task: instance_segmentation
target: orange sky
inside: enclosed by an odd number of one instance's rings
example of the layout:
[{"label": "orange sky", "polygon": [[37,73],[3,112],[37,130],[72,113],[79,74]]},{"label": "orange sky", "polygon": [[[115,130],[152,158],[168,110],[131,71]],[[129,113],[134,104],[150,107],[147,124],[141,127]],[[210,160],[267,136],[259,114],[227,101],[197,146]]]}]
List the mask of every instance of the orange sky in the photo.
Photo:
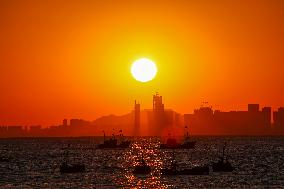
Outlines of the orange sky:
[{"label": "orange sky", "polygon": [[[210,102],[215,108],[223,110],[246,109],[247,103],[259,103],[263,106],[270,106],[277,108],[284,105],[284,2],[280,0],[234,0],[230,1],[184,0],[113,0],[93,1],[89,0],[75,1],[71,0],[53,1],[28,1],[12,0],[0,2],[0,124],[41,124],[45,125],[58,124],[64,118],[80,118],[91,120],[103,115],[128,113],[133,107],[133,100],[136,99],[142,102],[142,108],[151,108],[152,93],[159,91],[164,97],[164,102],[167,108],[171,108],[181,113],[190,113],[204,101]],[[157,77],[149,83],[140,83],[133,79],[130,73],[130,66],[133,61],[145,56],[156,62],[158,67]]]}]

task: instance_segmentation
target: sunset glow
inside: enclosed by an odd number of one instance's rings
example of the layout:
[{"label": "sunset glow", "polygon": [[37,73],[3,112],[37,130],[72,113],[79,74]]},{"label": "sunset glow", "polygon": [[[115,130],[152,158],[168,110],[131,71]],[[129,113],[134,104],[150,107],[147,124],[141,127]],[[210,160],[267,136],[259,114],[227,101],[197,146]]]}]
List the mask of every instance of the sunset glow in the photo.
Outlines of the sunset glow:
[{"label": "sunset glow", "polygon": [[[258,103],[262,106],[271,106],[274,110],[284,105],[283,49],[284,45],[283,1],[221,1],[215,4],[211,1],[166,0],[149,1],[151,0],[135,1],[126,0],[88,1],[23,1],[1,1],[0,14],[0,63],[0,88],[2,92],[0,96],[0,125],[27,125],[40,124],[46,127],[57,123],[65,118],[78,118],[93,120],[107,114],[122,115],[132,110],[132,100],[139,99],[142,103],[141,108],[148,108],[152,106],[151,95],[157,91],[163,94],[166,106],[180,113],[190,113],[201,105],[202,101],[209,101],[213,108],[225,111],[246,109],[248,103]],[[142,83],[133,78],[131,71],[131,65],[142,57],[154,61],[158,70],[155,78],[148,83]]]}]

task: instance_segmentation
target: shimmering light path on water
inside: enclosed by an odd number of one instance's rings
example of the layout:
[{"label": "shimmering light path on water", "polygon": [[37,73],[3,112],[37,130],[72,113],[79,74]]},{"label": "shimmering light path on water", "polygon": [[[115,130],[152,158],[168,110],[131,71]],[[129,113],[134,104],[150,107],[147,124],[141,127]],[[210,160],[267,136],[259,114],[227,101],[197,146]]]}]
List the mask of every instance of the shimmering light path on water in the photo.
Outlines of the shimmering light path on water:
[{"label": "shimmering light path on water", "polygon": [[[231,173],[211,173],[207,176],[161,176],[160,169],[169,165],[172,160],[172,150],[159,150],[159,140],[155,138],[140,138],[133,143],[130,149],[124,150],[99,150],[95,149],[96,144],[102,142],[102,138],[61,138],[39,139],[0,139],[0,154],[11,158],[10,163],[0,162],[0,188],[120,188],[166,188],[213,187],[254,188],[280,188],[284,186],[284,156],[283,137],[201,137],[193,139],[198,141],[196,148],[192,150],[175,150],[175,158],[181,168],[189,168],[196,165],[205,164],[216,160],[224,143],[227,142],[227,151],[229,158],[236,169]],[[59,168],[64,150],[69,144],[70,161],[85,163],[87,170],[85,173],[73,174],[60,174]],[[132,174],[133,166],[137,164],[141,159],[142,153],[145,160],[152,168],[152,173],[147,176],[136,176]]]}]

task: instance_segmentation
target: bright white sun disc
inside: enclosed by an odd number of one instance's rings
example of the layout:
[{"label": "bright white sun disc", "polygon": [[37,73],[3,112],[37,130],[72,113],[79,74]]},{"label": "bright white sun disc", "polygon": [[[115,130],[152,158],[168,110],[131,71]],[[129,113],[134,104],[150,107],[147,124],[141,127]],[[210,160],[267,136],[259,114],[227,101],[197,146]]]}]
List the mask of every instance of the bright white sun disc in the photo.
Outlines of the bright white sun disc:
[{"label": "bright white sun disc", "polygon": [[142,58],[138,60],[137,60],[132,64],[131,69],[131,73],[133,77],[137,80],[141,82],[147,82],[153,80],[157,72],[157,68],[154,62],[146,58]]}]

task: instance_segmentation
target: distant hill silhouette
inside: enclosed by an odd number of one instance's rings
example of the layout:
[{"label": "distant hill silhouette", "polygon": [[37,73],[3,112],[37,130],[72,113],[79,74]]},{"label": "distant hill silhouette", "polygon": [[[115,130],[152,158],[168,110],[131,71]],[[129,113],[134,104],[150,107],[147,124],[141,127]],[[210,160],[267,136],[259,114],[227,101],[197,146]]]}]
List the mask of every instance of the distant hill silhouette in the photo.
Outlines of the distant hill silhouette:
[{"label": "distant hill silhouette", "polygon": [[119,116],[113,114],[105,116],[103,116],[97,119],[92,122],[95,125],[126,125],[133,124],[133,113],[130,113],[126,114]]},{"label": "distant hill silhouette", "polygon": [[112,114],[107,116],[103,116],[93,121],[92,124],[94,126],[98,128],[96,129],[101,129],[103,132],[103,130],[107,132],[107,135],[110,135],[119,131],[119,130],[123,130],[123,133],[128,134],[132,133],[134,121],[134,116],[133,112],[130,113],[118,116]]}]

